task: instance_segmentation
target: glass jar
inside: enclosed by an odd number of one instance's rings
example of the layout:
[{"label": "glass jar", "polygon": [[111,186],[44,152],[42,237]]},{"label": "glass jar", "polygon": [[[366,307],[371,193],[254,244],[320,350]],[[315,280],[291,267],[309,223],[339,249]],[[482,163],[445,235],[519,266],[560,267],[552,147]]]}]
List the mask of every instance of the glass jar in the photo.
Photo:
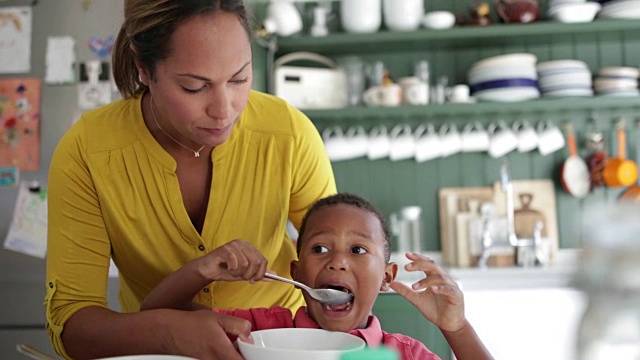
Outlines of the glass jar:
[{"label": "glass jar", "polygon": [[622,203],[615,206],[609,206],[587,212],[583,232],[584,248],[575,279],[577,287],[584,291],[587,296],[588,303],[579,327],[577,339],[577,354],[579,360],[600,360],[605,359],[628,360],[640,360],[640,206],[628,203]]}]

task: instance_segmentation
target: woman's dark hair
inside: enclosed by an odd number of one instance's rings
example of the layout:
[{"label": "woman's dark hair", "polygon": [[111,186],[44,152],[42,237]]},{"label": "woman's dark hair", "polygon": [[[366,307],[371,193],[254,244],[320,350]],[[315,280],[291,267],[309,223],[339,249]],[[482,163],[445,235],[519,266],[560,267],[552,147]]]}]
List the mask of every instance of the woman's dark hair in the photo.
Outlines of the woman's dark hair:
[{"label": "woman's dark hair", "polygon": [[368,211],[376,216],[380,223],[385,238],[384,247],[385,261],[390,262],[390,238],[391,236],[386,219],[382,214],[375,206],[365,199],[357,195],[350,193],[343,192],[326,197],[319,200],[312,205],[304,216],[299,233],[297,244],[297,254],[299,255],[301,250],[303,239],[305,234],[307,221],[311,214],[324,207],[344,204],[354,206]]},{"label": "woman's dark hair", "polygon": [[124,20],[116,39],[112,57],[114,80],[119,90],[124,98],[129,98],[146,91],[147,87],[141,82],[135,62],[136,57],[147,70],[152,80],[155,73],[156,64],[171,55],[170,38],[179,24],[200,15],[209,14],[221,11],[235,14],[247,33],[249,40],[252,33],[248,17],[248,13],[243,0],[125,0],[124,9]]}]

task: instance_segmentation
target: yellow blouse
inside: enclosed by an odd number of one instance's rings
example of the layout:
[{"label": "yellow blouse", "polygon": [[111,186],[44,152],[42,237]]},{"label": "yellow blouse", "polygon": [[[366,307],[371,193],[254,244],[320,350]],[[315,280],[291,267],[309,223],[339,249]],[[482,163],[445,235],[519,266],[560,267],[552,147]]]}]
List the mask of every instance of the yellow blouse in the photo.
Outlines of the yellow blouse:
[{"label": "yellow blouse", "polygon": [[[46,309],[47,325],[54,346],[59,353],[65,353],[60,338],[65,322],[79,309],[89,306],[107,306],[106,294],[109,260],[113,259],[119,270],[120,284],[119,301],[124,312],[137,311],[144,298],[160,280],[189,261],[234,239],[242,239],[252,243],[269,260],[269,268],[280,274],[289,274],[289,263],[296,257],[293,245],[285,232],[288,217],[298,229],[304,213],[315,200],[336,192],[335,179],[321,139],[316,129],[306,116],[276,97],[252,91],[247,106],[228,140],[212,151],[213,175],[208,208],[201,236],[194,228],[183,204],[176,171],[176,162],[155,140],[145,125],[141,110],[141,97],[119,101],[88,112],[68,131],[57,146],[50,166],[48,198],[49,205]],[[290,285],[277,282],[250,284],[246,282],[216,282],[199,293],[194,300],[208,306],[223,309],[267,307],[278,305],[295,310],[304,303],[301,294]]]}]

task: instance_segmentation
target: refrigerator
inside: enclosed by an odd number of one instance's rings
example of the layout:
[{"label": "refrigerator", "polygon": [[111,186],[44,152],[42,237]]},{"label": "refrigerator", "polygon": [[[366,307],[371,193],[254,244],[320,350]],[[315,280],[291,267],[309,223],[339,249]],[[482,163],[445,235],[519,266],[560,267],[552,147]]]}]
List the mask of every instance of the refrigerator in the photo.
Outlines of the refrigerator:
[{"label": "refrigerator", "polygon": [[[61,85],[46,84],[44,80],[48,38],[53,37],[72,37],[75,41],[76,65],[73,72],[79,77],[79,64],[91,60],[99,60],[98,55],[87,44],[93,38],[104,39],[116,35],[122,20],[123,0],[0,0],[0,9],[11,7],[29,7],[31,12],[30,72],[12,73],[0,73],[0,79],[12,78],[35,77],[42,79],[39,134],[40,138],[40,164],[38,170],[20,172],[20,180],[36,181],[46,187],[50,160],[57,143],[81,112],[78,103],[78,83]],[[45,314],[43,303],[45,292],[45,260],[7,249],[0,248],[0,333],[0,359],[28,359],[16,351],[16,344],[21,343],[29,344],[50,355],[57,357],[50,344],[45,328]],[[18,187],[0,187],[0,240],[3,245],[11,223],[18,192]],[[114,279],[109,286],[109,305],[117,309],[117,283]],[[0,51],[5,51],[0,45]],[[117,97],[115,92],[111,95]]]}]

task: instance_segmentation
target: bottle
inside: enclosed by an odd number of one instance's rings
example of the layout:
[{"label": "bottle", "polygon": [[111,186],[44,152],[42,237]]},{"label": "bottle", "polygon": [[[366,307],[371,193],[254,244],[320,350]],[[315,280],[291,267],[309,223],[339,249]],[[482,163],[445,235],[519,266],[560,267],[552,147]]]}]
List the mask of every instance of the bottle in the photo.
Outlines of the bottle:
[{"label": "bottle", "polygon": [[431,95],[430,92],[430,66],[428,60],[419,60],[414,66],[414,74],[420,81],[422,83],[426,84],[427,89],[426,93],[427,103],[428,103]]},{"label": "bottle", "polygon": [[577,339],[577,350],[578,360],[601,360],[605,359],[628,360],[640,360],[640,236],[640,205],[622,202],[613,207],[600,205],[601,209],[588,212],[585,220],[583,250],[574,282],[587,296],[587,307],[580,322]]}]

